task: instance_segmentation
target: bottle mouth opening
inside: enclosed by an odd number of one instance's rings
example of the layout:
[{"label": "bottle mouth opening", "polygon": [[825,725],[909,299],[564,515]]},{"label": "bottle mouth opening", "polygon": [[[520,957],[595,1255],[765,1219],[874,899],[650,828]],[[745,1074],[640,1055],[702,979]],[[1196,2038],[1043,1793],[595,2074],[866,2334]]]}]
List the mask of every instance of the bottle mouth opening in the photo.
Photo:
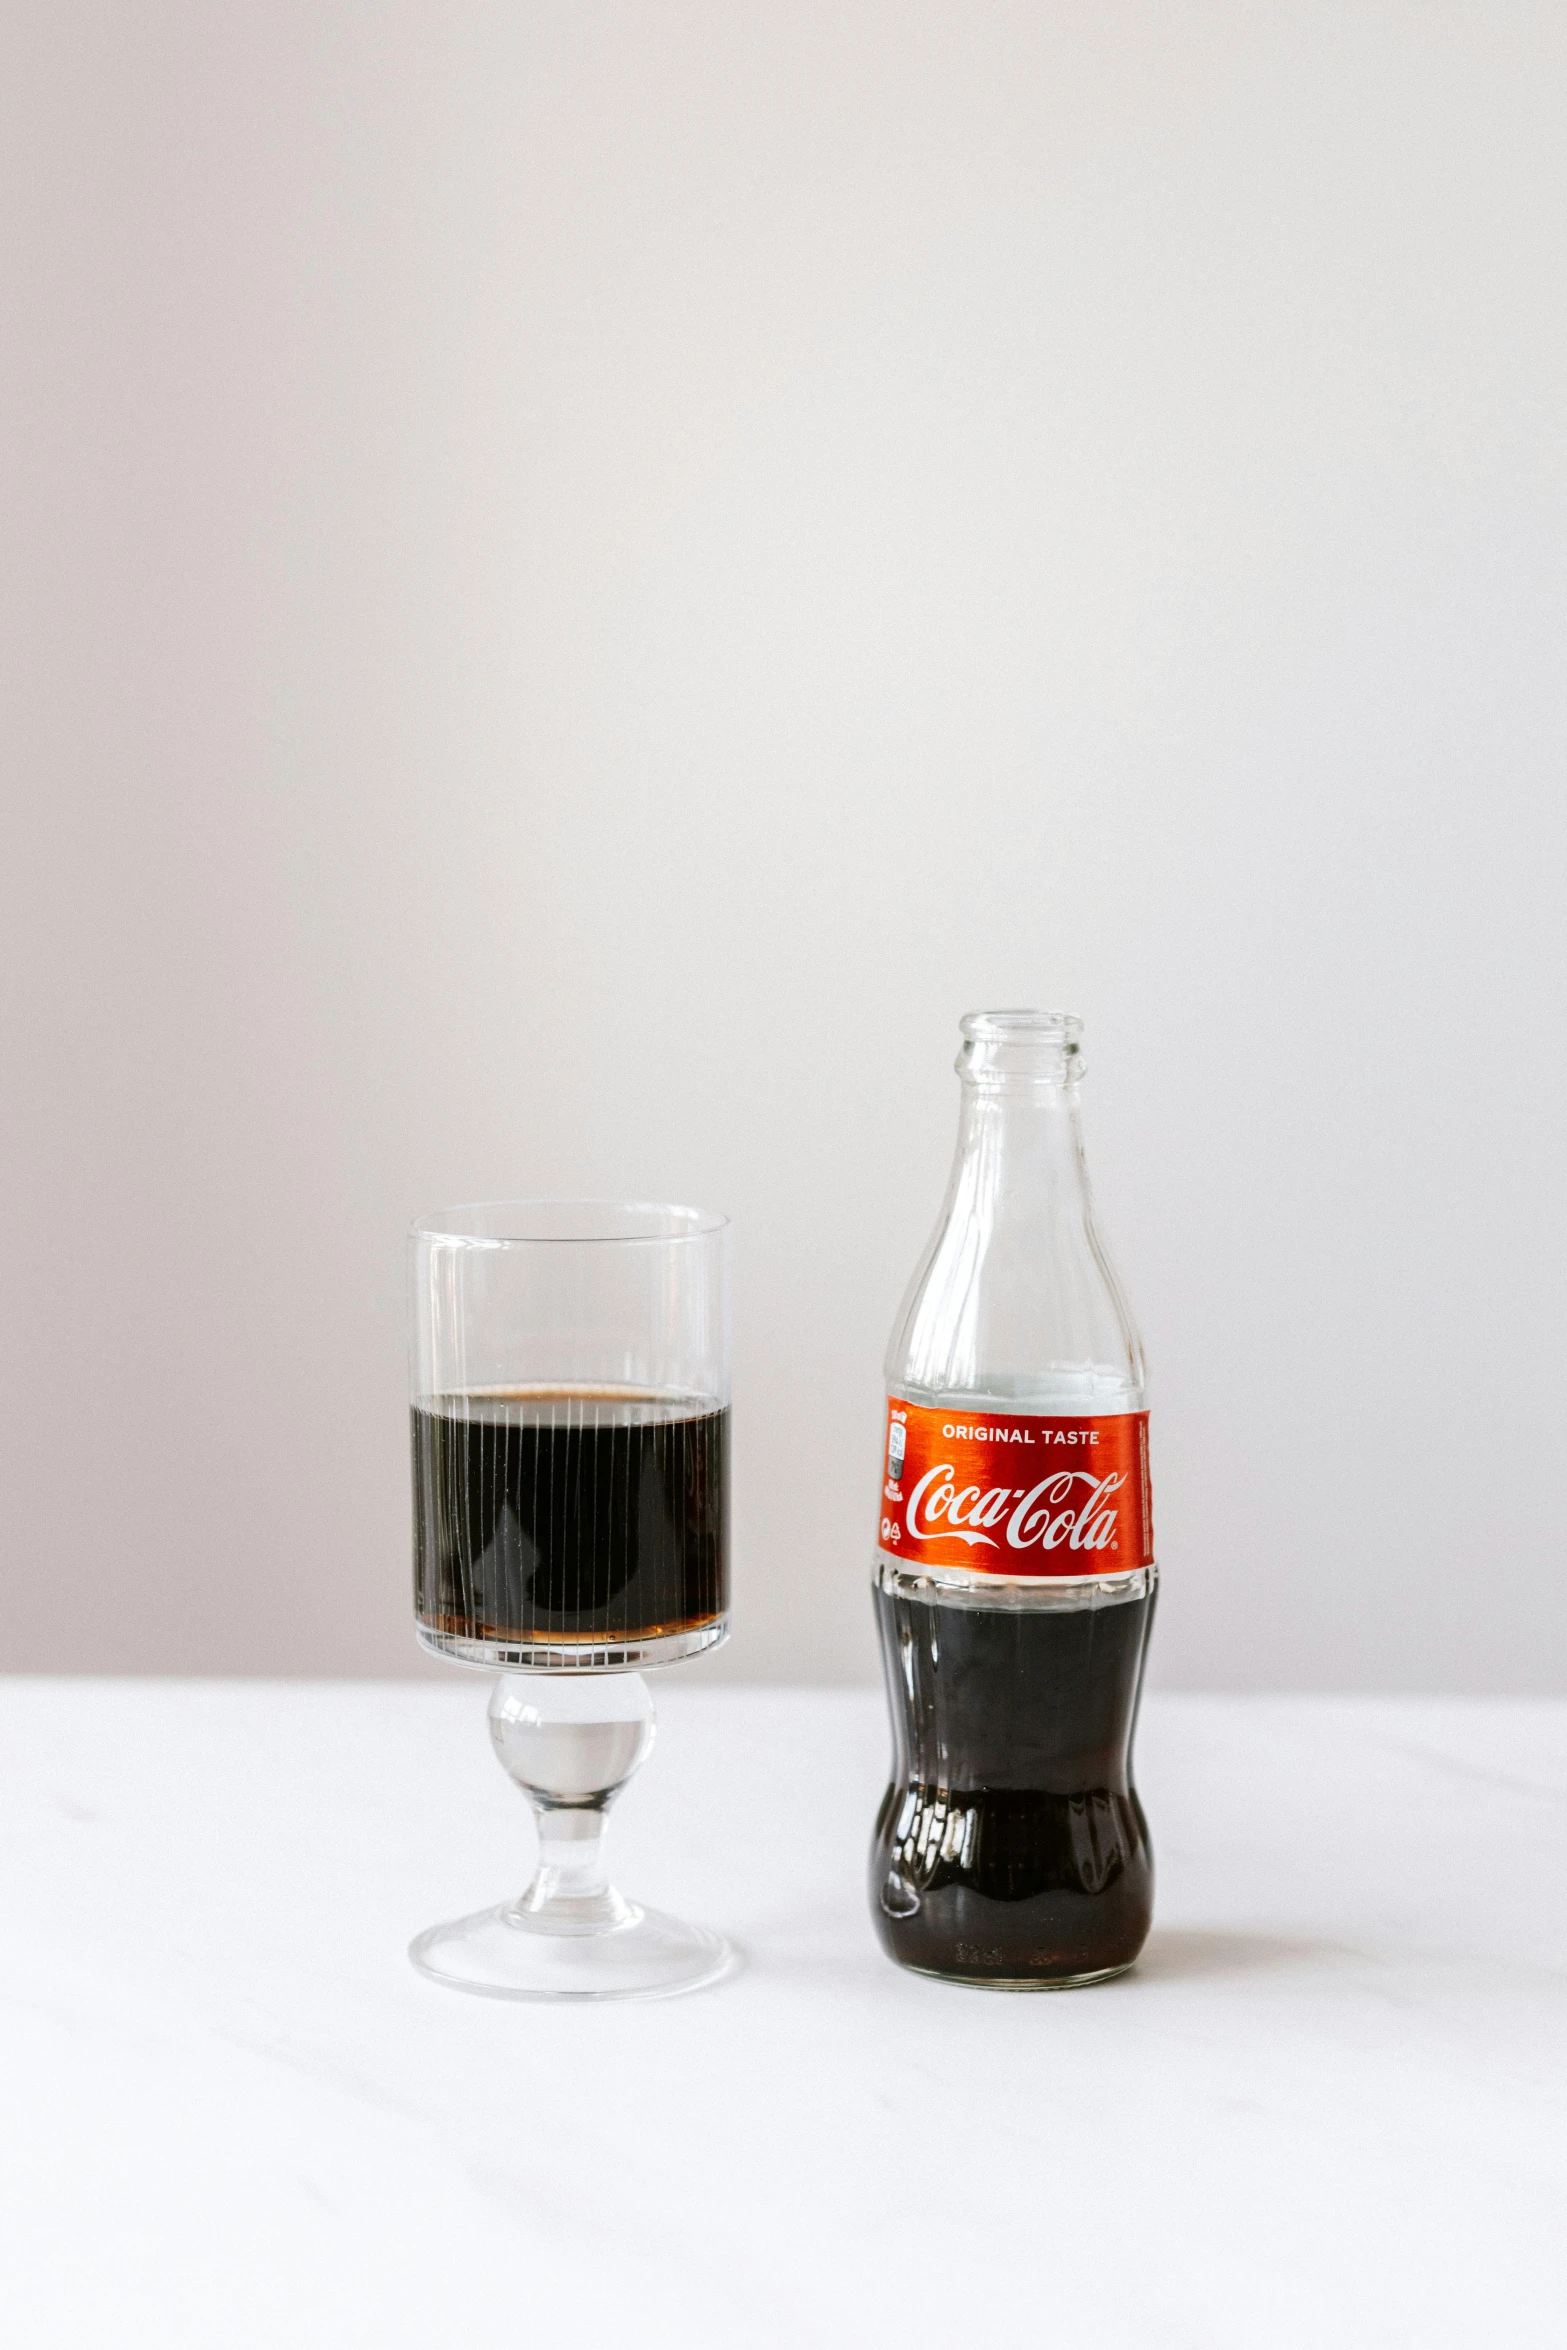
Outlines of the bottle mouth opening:
[{"label": "bottle mouth opening", "polygon": [[968,1043],[985,1044],[1054,1046],[1073,1053],[1080,1048],[1083,1024],[1079,1016],[1062,1010],[1008,1009],[968,1013],[960,1021],[960,1032]]},{"label": "bottle mouth opening", "polygon": [[964,1042],[956,1067],[961,1077],[970,1084],[993,1085],[1010,1081],[1055,1088],[1072,1085],[1082,1072],[1081,1041],[1083,1022],[1076,1015],[1060,1010],[1008,1009],[967,1013],[959,1023]]}]

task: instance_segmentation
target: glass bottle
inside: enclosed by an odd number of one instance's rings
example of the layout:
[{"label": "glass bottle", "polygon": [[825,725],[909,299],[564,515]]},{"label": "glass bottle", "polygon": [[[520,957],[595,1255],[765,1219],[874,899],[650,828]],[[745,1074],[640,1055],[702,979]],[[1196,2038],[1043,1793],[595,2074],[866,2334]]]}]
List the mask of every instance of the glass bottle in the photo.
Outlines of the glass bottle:
[{"label": "glass bottle", "polygon": [[1095,1225],[1080,1128],[1081,1022],[1069,1014],[1003,1010],[962,1020],[962,1103],[956,1159],[939,1223],[903,1304],[887,1355],[888,1412],[874,1590],[893,1728],[893,1774],[878,1817],[871,1870],[872,1915],[889,1956],[921,1972],[998,1988],[1056,1988],[1099,1981],[1130,1966],[1147,1935],[1152,1905],[1152,1849],[1131,1774],[1131,1748],[1157,1577],[1152,1545],[1144,1356],[1131,1313]]}]

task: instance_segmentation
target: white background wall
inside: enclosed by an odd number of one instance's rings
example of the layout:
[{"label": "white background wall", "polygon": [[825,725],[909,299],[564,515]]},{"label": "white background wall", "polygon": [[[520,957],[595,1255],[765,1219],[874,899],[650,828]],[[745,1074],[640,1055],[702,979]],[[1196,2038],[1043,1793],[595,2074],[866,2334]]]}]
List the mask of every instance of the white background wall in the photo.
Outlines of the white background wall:
[{"label": "white background wall", "polygon": [[701,1199],[731,1211],[737,1234],[738,1636],[709,1677],[866,1676],[880,1351],[947,1173],[958,1012],[978,1004],[1065,1003],[1088,1020],[1090,1141],[1103,1207],[1154,1361],[1166,1685],[1535,1689],[1567,1686],[1562,1513],[1564,622],[1567,618],[1567,17],[1558,5],[1002,5],[999,0],[714,0],[665,6],[14,1],[0,26],[6,1039],[2,1662],[57,1670],[418,1671],[408,1626],[401,1234],[414,1211],[452,1198],[557,1189]]}]

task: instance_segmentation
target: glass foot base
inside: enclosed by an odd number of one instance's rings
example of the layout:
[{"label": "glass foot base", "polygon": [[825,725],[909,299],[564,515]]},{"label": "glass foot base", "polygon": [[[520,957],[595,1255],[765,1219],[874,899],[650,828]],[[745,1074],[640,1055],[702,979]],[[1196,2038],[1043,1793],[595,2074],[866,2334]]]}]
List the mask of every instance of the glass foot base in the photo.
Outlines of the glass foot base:
[{"label": "glass foot base", "polygon": [[735,1951],[719,1934],[623,1901],[621,1921],[601,1931],[563,1930],[515,1901],[425,1930],[410,1944],[409,1957],[416,1968],[435,1983],[493,1998],[597,2000],[672,1997],[715,1983],[737,1964]]}]

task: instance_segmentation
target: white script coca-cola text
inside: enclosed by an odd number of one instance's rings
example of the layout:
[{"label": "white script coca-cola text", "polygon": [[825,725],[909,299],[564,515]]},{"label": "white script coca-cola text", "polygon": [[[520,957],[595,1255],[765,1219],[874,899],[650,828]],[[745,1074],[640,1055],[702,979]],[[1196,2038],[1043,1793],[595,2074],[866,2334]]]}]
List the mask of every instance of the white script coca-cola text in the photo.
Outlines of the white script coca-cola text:
[{"label": "white script coca-cola text", "polygon": [[969,1545],[1001,1546],[990,1529],[1005,1523],[1004,1542],[1015,1551],[1034,1547],[1097,1551],[1117,1546],[1118,1507],[1105,1505],[1126,1480],[1118,1471],[1098,1479],[1087,1470],[1062,1468],[1029,1489],[956,1487],[952,1464],[937,1464],[920,1477],[909,1498],[906,1519],[908,1535],[917,1542],[951,1534]]}]

